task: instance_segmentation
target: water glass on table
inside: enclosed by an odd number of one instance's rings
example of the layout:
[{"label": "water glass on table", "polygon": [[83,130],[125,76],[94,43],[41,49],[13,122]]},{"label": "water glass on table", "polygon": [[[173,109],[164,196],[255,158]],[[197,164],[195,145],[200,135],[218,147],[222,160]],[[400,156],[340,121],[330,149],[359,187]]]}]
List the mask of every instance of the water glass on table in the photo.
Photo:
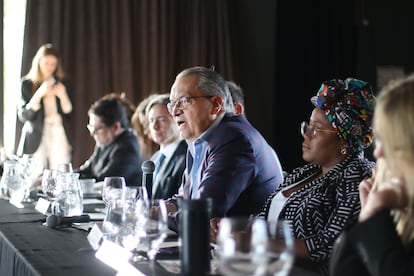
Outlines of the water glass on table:
[{"label": "water glass on table", "polygon": [[41,182],[42,190],[43,194],[45,194],[50,202],[51,202],[51,208],[52,214],[55,214],[55,201],[56,199],[62,191],[63,190],[62,183],[58,180],[58,176],[59,172],[56,170],[45,169],[43,170],[42,179],[42,184]]},{"label": "water glass on table", "polygon": [[60,186],[61,184],[62,190],[56,198],[55,203],[54,209],[55,214],[62,216],[78,216],[82,215],[83,211],[83,196],[81,187],[79,179],[80,173],[58,172],[58,176],[57,178]]},{"label": "water glass on table", "polygon": [[[146,200],[137,200],[136,209],[136,233],[139,242],[136,248],[136,251],[133,257],[133,261],[147,260],[154,261],[160,245],[167,236],[168,229],[167,218],[167,208],[164,200],[158,199],[150,199]],[[146,252],[146,256],[142,256],[141,252]]]},{"label": "water glass on table", "polygon": [[24,180],[21,170],[22,166],[18,161],[12,160],[4,160],[3,163],[4,170],[0,181],[1,187],[1,193],[4,198],[8,198],[10,202],[16,205],[16,206],[20,205],[24,197],[25,193],[26,186]]},{"label": "water glass on table", "polygon": [[124,177],[112,176],[108,177],[105,177],[104,180],[102,191],[102,197],[107,209],[110,204],[116,200],[124,198],[126,189],[126,182]]},{"label": "water glass on table", "polygon": [[288,275],[293,263],[294,256],[293,249],[293,240],[288,226],[284,221],[268,222],[262,218],[224,218],[220,221],[217,239],[217,247],[215,251],[215,255],[220,273],[224,275]]},{"label": "water glass on table", "polygon": [[106,238],[122,246],[132,252],[137,246],[140,240],[140,237],[137,226],[143,212],[145,212],[149,207],[148,195],[144,186],[140,186],[138,187],[126,187],[125,196],[126,197],[117,199],[108,206],[108,211],[103,224],[103,231],[105,234]]},{"label": "water glass on table", "polygon": [[64,172],[73,173],[73,168],[72,163],[61,163],[63,164],[59,164],[57,170],[61,172]]},{"label": "water glass on table", "polygon": [[102,199],[105,204],[105,218],[103,222],[103,227],[102,231],[105,238],[114,241],[117,235],[122,223],[123,208],[123,204],[125,199],[126,183],[124,177],[112,176],[108,177],[105,177],[102,189]]}]

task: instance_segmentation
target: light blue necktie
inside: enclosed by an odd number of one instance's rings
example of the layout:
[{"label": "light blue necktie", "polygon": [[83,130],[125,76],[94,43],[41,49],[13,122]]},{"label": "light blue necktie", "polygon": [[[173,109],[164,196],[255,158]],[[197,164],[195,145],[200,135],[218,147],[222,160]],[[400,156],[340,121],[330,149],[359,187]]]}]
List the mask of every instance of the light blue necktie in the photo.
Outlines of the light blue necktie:
[{"label": "light blue necktie", "polygon": [[197,193],[199,186],[200,179],[198,178],[197,177],[197,172],[200,166],[201,162],[201,155],[203,147],[202,146],[202,141],[198,139],[195,143],[195,154],[193,162],[192,171],[191,169],[192,177],[192,186],[191,198],[193,199],[197,197]]},{"label": "light blue necktie", "polygon": [[156,178],[157,175],[159,171],[166,156],[162,153],[160,153],[155,163],[155,168],[153,174],[153,183],[155,182]]}]

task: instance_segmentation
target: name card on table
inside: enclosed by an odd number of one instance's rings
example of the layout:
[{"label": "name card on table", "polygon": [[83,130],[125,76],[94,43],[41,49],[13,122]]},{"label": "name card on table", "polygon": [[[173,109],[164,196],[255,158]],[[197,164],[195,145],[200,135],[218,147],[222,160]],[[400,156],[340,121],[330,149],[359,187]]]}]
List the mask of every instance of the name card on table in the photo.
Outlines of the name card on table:
[{"label": "name card on table", "polygon": [[132,255],[132,253],[119,245],[107,240],[104,240],[101,246],[96,253],[95,257],[114,269],[118,272],[118,275],[130,275],[145,276],[129,263],[129,260]]},{"label": "name card on table", "polygon": [[88,240],[93,249],[96,250],[98,249],[100,245],[103,238],[103,234],[98,225],[95,223],[92,228],[87,237]]},{"label": "name card on table", "polygon": [[10,198],[9,203],[13,205],[17,208],[21,209],[25,207],[24,206],[20,201],[11,199]]},{"label": "name card on table", "polygon": [[45,199],[41,198],[39,198],[37,203],[35,207],[36,210],[41,213],[45,215],[47,215],[46,214],[51,203],[51,202]]}]

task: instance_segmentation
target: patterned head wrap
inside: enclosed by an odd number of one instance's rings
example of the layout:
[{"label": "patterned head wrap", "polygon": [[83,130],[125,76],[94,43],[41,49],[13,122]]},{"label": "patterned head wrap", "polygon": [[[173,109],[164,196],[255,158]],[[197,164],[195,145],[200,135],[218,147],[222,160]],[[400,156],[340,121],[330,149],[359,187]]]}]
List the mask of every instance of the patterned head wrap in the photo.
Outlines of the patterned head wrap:
[{"label": "patterned head wrap", "polygon": [[347,78],[346,80],[334,79],[324,82],[315,96],[311,98],[312,103],[317,107],[323,110],[340,138],[344,143],[348,149],[355,153],[360,152],[371,144],[373,139],[372,126],[375,98],[370,84],[360,80],[352,78]]}]

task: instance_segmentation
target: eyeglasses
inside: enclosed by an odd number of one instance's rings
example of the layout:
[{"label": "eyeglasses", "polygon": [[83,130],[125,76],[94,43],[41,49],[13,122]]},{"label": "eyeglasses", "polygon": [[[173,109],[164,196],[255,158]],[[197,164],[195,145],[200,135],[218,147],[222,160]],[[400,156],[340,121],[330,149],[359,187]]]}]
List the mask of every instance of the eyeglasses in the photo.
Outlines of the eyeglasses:
[{"label": "eyeglasses", "polygon": [[305,136],[305,134],[309,133],[311,138],[315,137],[316,136],[318,132],[328,132],[335,133],[337,132],[333,130],[323,129],[315,126],[309,125],[309,123],[304,121],[304,122],[301,123],[301,128],[300,128],[302,137],[303,136]]},{"label": "eyeglasses", "polygon": [[95,135],[96,134],[100,131],[106,128],[108,128],[107,126],[103,126],[101,127],[95,128],[95,126],[89,124],[88,123],[87,128],[89,131],[91,135]]},{"label": "eyeglasses", "polygon": [[189,108],[190,104],[191,106],[191,101],[192,99],[203,98],[210,98],[215,96],[185,96],[178,99],[178,100],[173,102],[169,102],[167,105],[168,111],[172,114],[174,109],[177,108],[183,110]]}]

